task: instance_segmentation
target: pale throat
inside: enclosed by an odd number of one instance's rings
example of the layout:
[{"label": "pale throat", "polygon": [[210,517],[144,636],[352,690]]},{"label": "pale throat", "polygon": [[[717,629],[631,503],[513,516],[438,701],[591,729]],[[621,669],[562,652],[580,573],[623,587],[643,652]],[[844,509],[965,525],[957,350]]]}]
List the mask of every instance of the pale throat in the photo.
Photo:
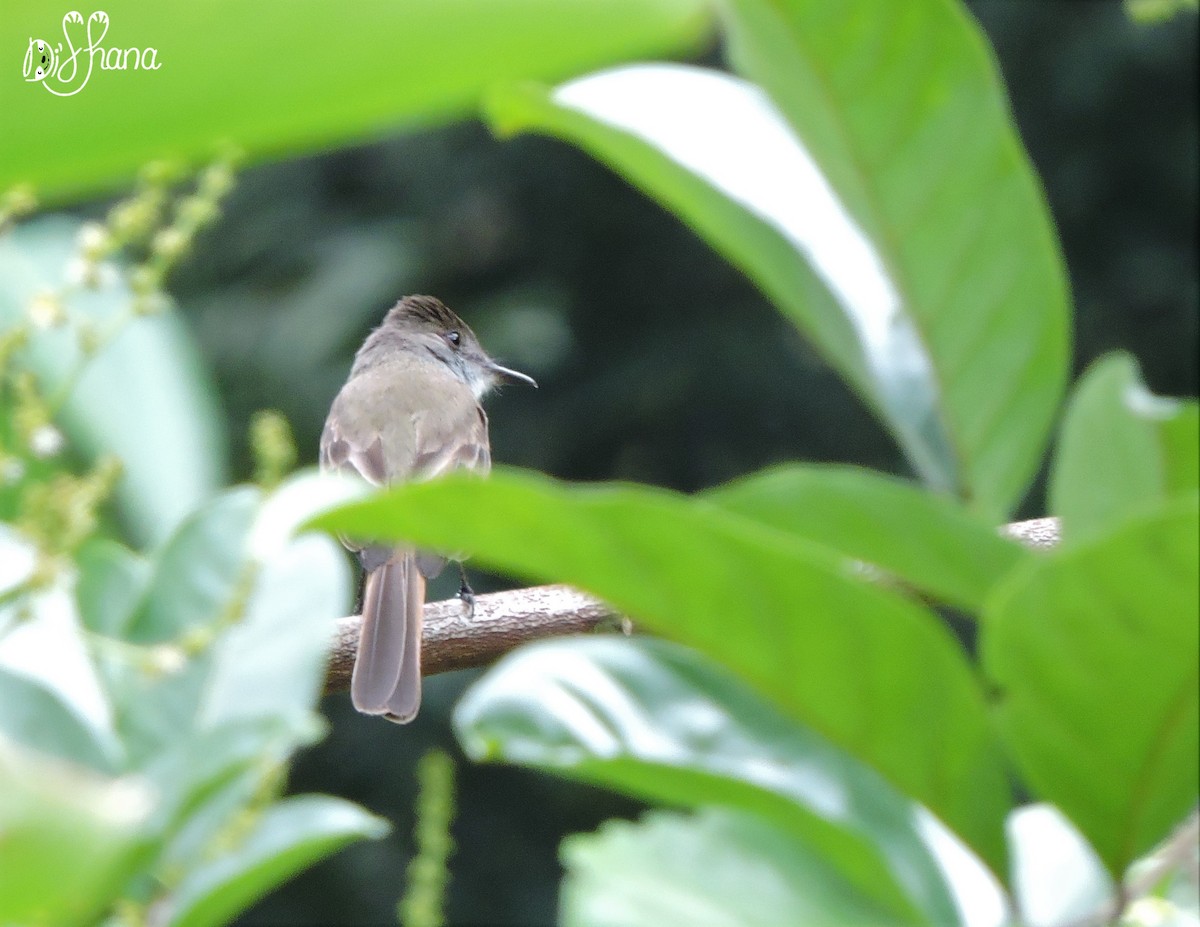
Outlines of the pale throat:
[{"label": "pale throat", "polygon": [[494,386],[496,379],[494,374],[473,364],[466,364],[459,370],[459,374],[472,391],[477,401],[481,400]]}]

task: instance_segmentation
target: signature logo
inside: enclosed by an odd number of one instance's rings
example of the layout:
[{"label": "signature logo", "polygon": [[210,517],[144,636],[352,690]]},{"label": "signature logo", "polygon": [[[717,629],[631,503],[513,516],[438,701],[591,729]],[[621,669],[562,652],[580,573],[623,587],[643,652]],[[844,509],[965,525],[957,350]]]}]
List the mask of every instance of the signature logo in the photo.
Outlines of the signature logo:
[{"label": "signature logo", "polygon": [[95,10],[85,22],[79,11],[69,11],[62,19],[63,41],[53,44],[45,39],[30,38],[24,61],[23,72],[26,82],[40,82],[47,91],[58,96],[71,96],[83,90],[97,65],[101,70],[157,70],[162,66],[157,60],[158,51],[153,47],[137,48],[103,47],[102,43],[109,29],[110,22],[107,12]]}]

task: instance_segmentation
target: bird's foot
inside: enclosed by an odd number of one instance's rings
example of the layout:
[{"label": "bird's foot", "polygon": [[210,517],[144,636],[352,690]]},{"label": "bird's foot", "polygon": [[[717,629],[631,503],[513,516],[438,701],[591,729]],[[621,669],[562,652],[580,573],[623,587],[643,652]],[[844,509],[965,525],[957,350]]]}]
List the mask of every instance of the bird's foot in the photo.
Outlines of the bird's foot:
[{"label": "bird's foot", "polygon": [[473,618],[475,605],[475,595],[467,579],[464,569],[460,563],[459,567],[460,575],[460,587],[458,596],[463,606],[464,615],[468,620]]}]

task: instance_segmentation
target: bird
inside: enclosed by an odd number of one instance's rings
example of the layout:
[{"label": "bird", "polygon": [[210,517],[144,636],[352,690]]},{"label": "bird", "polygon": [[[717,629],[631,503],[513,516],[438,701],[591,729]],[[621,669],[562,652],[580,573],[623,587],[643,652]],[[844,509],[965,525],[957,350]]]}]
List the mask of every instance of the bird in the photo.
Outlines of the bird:
[{"label": "bird", "polygon": [[[480,400],[501,381],[537,384],[530,376],[500,365],[485,352],[474,333],[454,311],[432,295],[410,295],[398,300],[357,351],[348,378],[333,401],[320,440],[320,464],[322,471],[350,473],[377,487],[430,479],[460,469],[486,474],[491,466],[488,419]],[[351,700],[357,711],[405,724],[416,716],[421,702],[421,633],[426,580],[440,574],[447,558],[403,545],[393,547],[364,544],[343,537],[343,544],[357,553],[364,571],[361,630],[351,684]],[[469,610],[473,608],[473,598],[460,562],[461,595]]]}]

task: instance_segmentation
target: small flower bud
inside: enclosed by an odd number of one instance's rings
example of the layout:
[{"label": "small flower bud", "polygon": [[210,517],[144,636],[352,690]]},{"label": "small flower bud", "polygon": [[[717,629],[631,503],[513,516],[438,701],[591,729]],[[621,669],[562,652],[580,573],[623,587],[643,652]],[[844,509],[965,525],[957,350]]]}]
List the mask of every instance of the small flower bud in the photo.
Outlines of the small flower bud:
[{"label": "small flower bud", "polygon": [[34,295],[27,308],[27,314],[30,321],[36,328],[44,330],[56,327],[64,322],[66,317],[65,309],[58,294],[52,290],[41,290]]},{"label": "small flower bud", "polygon": [[161,230],[155,234],[152,244],[152,249],[154,253],[169,262],[177,261],[188,249],[190,242],[189,238],[184,232],[174,227],[168,227]]},{"label": "small flower bud", "polygon": [[81,226],[77,235],[77,242],[84,258],[91,261],[97,261],[108,254],[111,249],[112,243],[111,235],[105,226],[95,222],[87,222]]},{"label": "small flower bud", "polygon": [[34,429],[29,438],[30,452],[39,459],[47,459],[55,456],[60,453],[65,445],[65,440],[61,432],[54,426],[50,424],[44,424]]}]

